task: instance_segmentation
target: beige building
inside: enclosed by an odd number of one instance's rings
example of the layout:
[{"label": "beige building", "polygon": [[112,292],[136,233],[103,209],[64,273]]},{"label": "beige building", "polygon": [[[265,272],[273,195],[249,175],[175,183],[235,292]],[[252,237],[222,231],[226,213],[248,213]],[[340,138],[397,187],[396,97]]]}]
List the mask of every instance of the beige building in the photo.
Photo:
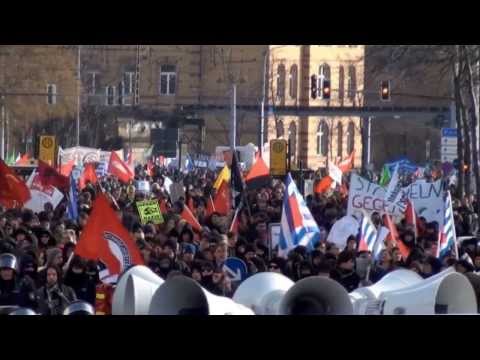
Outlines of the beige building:
[{"label": "beige building", "polygon": [[[363,105],[364,63],[364,46],[356,45],[141,45],[138,65],[140,70],[139,95],[140,107],[134,107],[137,61],[137,45],[83,45],[81,55],[81,145],[111,148],[128,145],[130,138],[134,147],[141,149],[149,147],[152,129],[173,126],[181,127],[181,140],[189,144],[189,151],[193,153],[212,153],[216,146],[229,145],[231,90],[234,83],[237,90],[237,145],[258,144],[260,129],[260,108],[263,86],[272,112],[268,112],[265,127],[265,142],[278,137],[288,138],[292,146],[292,164],[312,168],[325,167],[328,161],[344,158],[355,148],[357,156],[356,166],[361,166],[362,143],[360,117],[318,117],[280,116],[275,113],[275,109],[282,106],[333,106],[354,107]],[[56,103],[47,106],[45,98],[29,98],[20,105],[8,107],[16,112],[15,118],[25,123],[23,119],[37,120],[59,118],[60,123],[68,123],[70,139],[62,138],[63,146],[72,145],[68,140],[75,139],[76,86],[77,46],[59,46],[30,46],[30,52],[46,54],[43,61],[31,61],[27,55],[16,63],[29,62],[38,79],[22,86],[45,93],[49,83],[56,85]],[[311,97],[311,75],[317,76],[320,88],[324,80],[331,80],[331,100]],[[3,68],[17,77],[15,67],[10,63]],[[62,132],[65,127],[48,130]],[[46,109],[38,112],[38,106]]]}]

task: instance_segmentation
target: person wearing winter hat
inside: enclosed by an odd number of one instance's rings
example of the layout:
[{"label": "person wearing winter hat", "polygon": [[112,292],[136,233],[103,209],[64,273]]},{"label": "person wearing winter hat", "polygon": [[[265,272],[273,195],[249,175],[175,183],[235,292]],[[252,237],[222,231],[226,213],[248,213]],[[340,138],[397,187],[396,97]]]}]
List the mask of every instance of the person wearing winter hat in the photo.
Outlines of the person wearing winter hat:
[{"label": "person wearing winter hat", "polygon": [[87,275],[86,271],[87,265],[86,261],[78,256],[74,256],[67,271],[65,275],[64,282],[65,285],[70,287],[75,291],[76,297],[80,300],[85,301],[92,305],[95,305],[96,291],[96,285],[95,281],[91,277]]},{"label": "person wearing winter hat", "polygon": [[35,295],[34,297],[35,287],[33,281],[27,276],[22,277],[18,272],[18,259],[12,254],[2,254],[0,257],[0,306],[17,306],[30,308],[35,307]]},{"label": "person wearing winter hat", "polygon": [[330,278],[336,281],[342,285],[349,292],[351,292],[358,288],[360,281],[359,277],[354,269],[355,265],[355,253],[347,251],[343,251],[338,255],[336,268],[330,272]]}]

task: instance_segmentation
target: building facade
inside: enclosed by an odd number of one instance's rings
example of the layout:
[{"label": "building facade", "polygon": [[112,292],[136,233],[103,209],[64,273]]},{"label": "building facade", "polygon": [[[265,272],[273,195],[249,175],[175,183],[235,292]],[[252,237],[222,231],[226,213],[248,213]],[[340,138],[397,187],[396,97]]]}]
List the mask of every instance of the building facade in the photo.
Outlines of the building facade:
[{"label": "building facade", "polygon": [[[356,166],[361,166],[362,143],[361,138],[361,118],[355,117],[277,116],[274,109],[283,106],[331,106],[358,107],[364,104],[364,46],[355,45],[82,45],[80,58],[81,82],[80,87],[81,145],[116,149],[131,143],[134,148],[143,149],[149,146],[152,129],[176,126],[181,127],[180,138],[192,153],[212,153],[216,146],[228,145],[231,113],[232,87],[236,85],[237,117],[237,145],[259,144],[260,122],[260,106],[264,91],[270,110],[266,116],[264,144],[275,138],[287,138],[291,145],[292,165],[316,169],[356,151]],[[8,73],[20,78],[15,91],[33,90],[44,95],[27,97],[16,103],[8,106],[14,119],[22,124],[39,124],[38,131],[68,132],[68,136],[60,138],[61,146],[71,146],[75,135],[75,117],[77,109],[77,83],[78,46],[29,46],[29,54],[23,54],[22,58],[9,56],[9,63],[4,66]],[[311,95],[311,78],[315,74],[320,88],[324,81],[330,81],[332,92],[330,100],[323,99],[320,95],[314,100]],[[15,64],[31,71],[32,75],[21,75]],[[137,83],[139,106],[135,106]],[[55,101],[47,97],[49,93],[55,93]],[[50,128],[44,122],[57,124]],[[17,134],[20,143],[25,139]]]}]

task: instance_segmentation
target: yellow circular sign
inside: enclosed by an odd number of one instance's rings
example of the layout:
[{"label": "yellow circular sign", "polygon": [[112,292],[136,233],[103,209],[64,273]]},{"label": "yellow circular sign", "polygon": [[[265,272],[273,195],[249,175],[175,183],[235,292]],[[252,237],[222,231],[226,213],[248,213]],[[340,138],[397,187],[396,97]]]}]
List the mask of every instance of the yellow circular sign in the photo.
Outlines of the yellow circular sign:
[{"label": "yellow circular sign", "polygon": [[45,138],[43,138],[42,143],[42,147],[47,148],[45,149],[49,149],[53,147],[53,140],[51,138],[47,137]]}]

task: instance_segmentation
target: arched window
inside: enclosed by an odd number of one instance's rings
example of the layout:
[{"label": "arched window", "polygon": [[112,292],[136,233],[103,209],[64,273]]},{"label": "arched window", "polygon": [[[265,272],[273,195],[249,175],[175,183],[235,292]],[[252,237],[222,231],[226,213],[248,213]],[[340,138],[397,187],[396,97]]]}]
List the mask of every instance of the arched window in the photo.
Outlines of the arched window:
[{"label": "arched window", "polygon": [[293,158],[295,158],[296,154],[297,146],[297,128],[295,123],[293,122],[292,122],[289,127],[289,137],[291,156]]},{"label": "arched window", "polygon": [[353,152],[355,143],[355,124],[352,122],[350,122],[348,126],[347,135],[347,151],[349,155]]},{"label": "arched window", "polygon": [[329,138],[329,131],[327,123],[323,120],[319,123],[317,131],[317,153],[318,155],[327,156],[328,154]]},{"label": "arched window", "polygon": [[298,68],[296,64],[295,64],[291,66],[290,71],[290,75],[289,92],[290,98],[295,99],[297,98],[298,80]]},{"label": "arched window", "polygon": [[340,66],[339,69],[339,98],[342,102],[344,100],[345,82],[345,71],[343,66]]},{"label": "arched window", "polygon": [[285,93],[286,73],[285,66],[282,64],[280,64],[277,69],[277,97],[279,101],[283,103],[285,99]]},{"label": "arched window", "polygon": [[319,81],[318,79],[319,85],[318,83],[319,89],[319,93],[321,98],[323,98],[323,92],[322,90],[324,86],[324,81],[326,80],[330,80],[331,78],[331,72],[330,67],[328,64],[324,63],[319,68]]},{"label": "arched window", "polygon": [[355,66],[351,65],[350,65],[348,69],[348,98],[353,101],[355,98],[357,90],[356,71],[356,70]]},{"label": "arched window", "polygon": [[337,126],[337,156],[341,158],[343,155],[343,127],[342,123],[339,122]]},{"label": "arched window", "polygon": [[277,123],[277,128],[276,130],[277,134],[277,138],[281,138],[284,137],[285,134],[284,129],[284,124],[282,120],[279,120]]}]

